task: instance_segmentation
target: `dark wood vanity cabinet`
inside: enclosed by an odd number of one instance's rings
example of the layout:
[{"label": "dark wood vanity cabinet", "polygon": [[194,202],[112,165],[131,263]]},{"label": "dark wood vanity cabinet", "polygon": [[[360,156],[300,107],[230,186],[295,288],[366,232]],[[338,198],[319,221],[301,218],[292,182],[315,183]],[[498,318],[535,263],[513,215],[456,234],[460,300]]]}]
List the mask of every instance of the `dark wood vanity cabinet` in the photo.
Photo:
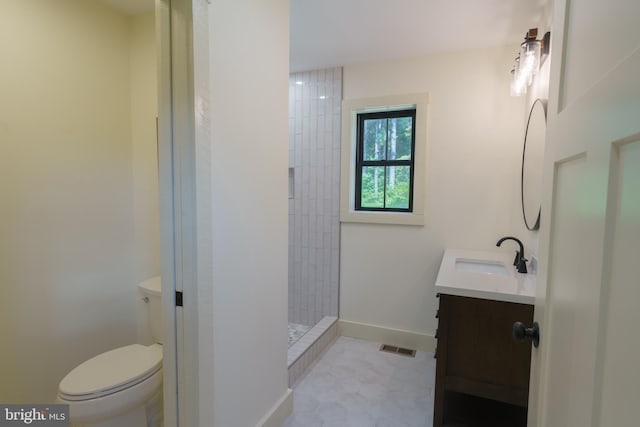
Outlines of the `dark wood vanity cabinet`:
[{"label": "dark wood vanity cabinet", "polygon": [[516,343],[512,336],[512,324],[517,321],[531,325],[533,321],[533,305],[440,294],[439,304],[437,337],[434,427],[448,426],[485,427],[526,427],[527,413],[531,349],[531,341]]}]

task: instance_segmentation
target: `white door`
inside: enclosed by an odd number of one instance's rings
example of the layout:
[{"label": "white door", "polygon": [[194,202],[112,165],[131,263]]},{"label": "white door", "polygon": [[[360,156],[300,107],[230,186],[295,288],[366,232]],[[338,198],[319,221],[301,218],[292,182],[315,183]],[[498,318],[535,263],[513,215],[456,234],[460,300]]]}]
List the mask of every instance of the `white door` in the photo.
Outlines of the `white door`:
[{"label": "white door", "polygon": [[620,427],[640,425],[640,241],[640,0],[555,0],[553,21],[551,77],[542,225],[540,239],[540,271],[535,317],[541,326],[541,345],[533,351],[529,419],[529,427]]},{"label": "white door", "polygon": [[160,176],[164,337],[163,349],[164,393],[164,427],[190,427],[199,425],[199,417],[204,413],[203,419],[211,419],[210,408],[199,406],[199,391],[205,396],[211,396],[210,383],[198,384],[198,374],[206,375],[198,364],[198,357],[210,355],[212,349],[199,341],[198,328],[199,303],[212,304],[209,287],[198,288],[197,283],[209,284],[212,280],[210,270],[211,250],[210,243],[211,228],[207,218],[211,218],[209,154],[208,122],[195,116],[204,113],[195,107],[197,98],[199,105],[207,105],[209,97],[207,68],[209,49],[207,43],[208,16],[206,12],[208,4],[201,0],[156,0],[156,20],[160,59],[158,64],[159,78],[158,132]]}]

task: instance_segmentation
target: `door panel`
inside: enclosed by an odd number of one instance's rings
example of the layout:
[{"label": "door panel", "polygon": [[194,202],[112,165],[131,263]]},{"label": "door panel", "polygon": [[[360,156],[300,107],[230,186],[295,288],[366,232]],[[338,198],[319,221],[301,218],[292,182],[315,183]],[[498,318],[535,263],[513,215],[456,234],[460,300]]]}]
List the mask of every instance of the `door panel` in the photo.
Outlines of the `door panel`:
[{"label": "door panel", "polygon": [[589,265],[585,265],[584,252],[575,250],[575,242],[580,240],[582,236],[588,235],[593,216],[592,207],[584,204],[582,195],[587,191],[589,164],[586,155],[580,155],[567,161],[559,162],[556,166],[554,197],[554,209],[551,219],[554,228],[551,238],[551,246],[553,250],[550,260],[547,293],[550,298],[548,307],[551,323],[559,326],[546,329],[550,359],[558,361],[549,367],[548,373],[547,387],[561,393],[566,398],[550,401],[547,409],[547,417],[552,417],[559,425],[568,426],[578,425],[585,426],[585,416],[589,411],[592,402],[591,387],[592,376],[579,375],[585,371],[592,371],[595,363],[595,340],[584,339],[583,334],[593,332],[595,325],[589,309],[590,303],[593,298],[595,285],[586,280],[589,274],[593,274]]},{"label": "door panel", "polygon": [[602,349],[623,349],[623,351],[603,351],[599,378],[601,386],[598,399],[601,403],[600,420],[599,425],[606,425],[607,420],[616,419],[620,425],[637,425],[637,406],[640,401],[640,370],[637,365],[640,360],[640,347],[633,331],[638,321],[638,302],[640,302],[640,288],[638,278],[638,242],[640,242],[640,192],[638,188],[640,181],[640,140],[635,137],[635,141],[626,142],[616,146],[612,163],[612,191],[610,207],[611,253],[611,267],[605,276],[605,292],[603,292],[603,320],[604,338],[602,344]]},{"label": "door panel", "polygon": [[[635,50],[640,42],[640,35],[637,18],[640,14],[640,2],[636,1],[597,2],[572,0],[568,2],[565,38],[566,38],[566,50],[564,71],[564,105],[570,104],[583,94],[616,65]],[[616,43],[610,43],[612,39],[616,39]]]}]

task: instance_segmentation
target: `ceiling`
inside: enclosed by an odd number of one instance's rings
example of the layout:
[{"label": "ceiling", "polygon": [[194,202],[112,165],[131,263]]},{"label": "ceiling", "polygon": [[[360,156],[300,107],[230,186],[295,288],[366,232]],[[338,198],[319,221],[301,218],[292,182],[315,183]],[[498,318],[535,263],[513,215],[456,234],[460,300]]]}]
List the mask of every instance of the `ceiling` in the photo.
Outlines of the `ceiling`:
[{"label": "ceiling", "polygon": [[514,53],[529,28],[536,27],[542,21],[546,0],[291,0],[290,45],[290,70],[295,71],[325,68],[356,63],[424,56],[438,53],[488,47],[514,45]]},{"label": "ceiling", "polygon": [[[529,28],[535,27],[542,22],[545,6],[548,0],[290,0],[291,7],[290,28],[290,68],[292,72],[367,62],[425,56],[438,53],[499,46],[514,45],[514,52]],[[153,10],[155,0],[99,0],[126,14],[132,15]]]}]

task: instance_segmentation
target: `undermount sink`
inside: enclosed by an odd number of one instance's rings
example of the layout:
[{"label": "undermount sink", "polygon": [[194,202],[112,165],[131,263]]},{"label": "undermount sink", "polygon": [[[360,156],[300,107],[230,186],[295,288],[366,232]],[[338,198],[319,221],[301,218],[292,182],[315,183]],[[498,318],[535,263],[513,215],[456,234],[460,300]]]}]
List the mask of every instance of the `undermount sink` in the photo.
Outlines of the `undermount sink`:
[{"label": "undermount sink", "polygon": [[455,265],[455,270],[458,271],[476,273],[497,275],[504,276],[509,276],[513,274],[506,268],[504,263],[499,261],[495,261],[460,258],[456,258]]},{"label": "undermount sink", "polygon": [[536,283],[536,275],[519,273],[512,264],[513,260],[513,254],[505,251],[483,250],[446,249],[444,254],[435,284],[435,290],[437,294],[443,294],[527,304],[531,305],[535,303]]}]

